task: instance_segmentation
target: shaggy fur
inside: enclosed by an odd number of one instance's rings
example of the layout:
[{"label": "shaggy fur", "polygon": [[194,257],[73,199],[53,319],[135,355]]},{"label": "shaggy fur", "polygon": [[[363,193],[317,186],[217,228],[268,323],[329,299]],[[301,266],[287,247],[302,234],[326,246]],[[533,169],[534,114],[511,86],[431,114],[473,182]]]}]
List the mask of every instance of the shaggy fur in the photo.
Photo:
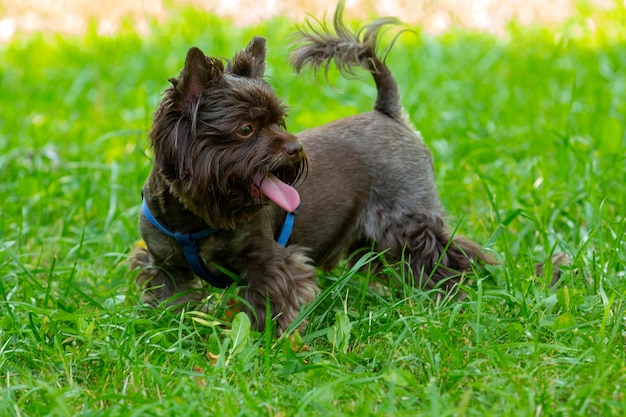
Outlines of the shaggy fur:
[{"label": "shaggy fur", "polygon": [[[329,270],[354,250],[365,247],[383,251],[390,262],[404,261],[417,286],[452,288],[463,274],[471,272],[473,260],[491,261],[475,243],[450,234],[444,220],[445,213],[435,187],[432,156],[404,115],[396,81],[376,50],[382,28],[395,20],[381,18],[354,34],[342,22],[343,3],[339,3],[332,28],[307,26],[300,31],[301,41],[291,58],[298,72],[306,67],[327,69],[332,61],[347,76],[352,76],[355,67],[363,67],[372,74],[379,94],[372,112],[349,117],[300,133],[297,137],[285,130],[285,108],[263,77],[265,62],[265,40],[256,36],[244,50],[225,63],[220,58],[206,57],[198,48],[191,48],[180,76],[172,80],[156,112],[150,135],[155,156],[154,165],[142,193],[151,212],[172,231],[192,232],[209,227],[222,229],[199,243],[199,251],[207,267],[217,273],[216,263],[238,275],[255,329],[264,328],[267,302],[280,332],[296,319],[302,306],[313,301],[317,293],[315,266]],[[202,295],[191,290],[202,286],[187,264],[179,245],[152,226],[141,214],[139,228],[148,248],[135,251],[134,266],[141,268],[136,281],[145,291],[144,300],[155,304],[169,299],[174,293],[185,293],[172,303],[195,301]],[[288,246],[282,247],[274,240],[285,218],[285,211],[269,200],[257,179],[274,177],[295,187],[302,202]]]}]

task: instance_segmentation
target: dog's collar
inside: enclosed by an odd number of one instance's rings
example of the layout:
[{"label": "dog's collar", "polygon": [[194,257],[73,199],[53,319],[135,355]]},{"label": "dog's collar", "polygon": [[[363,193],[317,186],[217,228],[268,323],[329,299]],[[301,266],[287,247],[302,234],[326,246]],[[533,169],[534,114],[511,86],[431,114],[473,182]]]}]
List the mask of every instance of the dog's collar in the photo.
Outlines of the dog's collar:
[{"label": "dog's collar", "polygon": [[278,244],[285,247],[292,233],[293,227],[295,220],[295,215],[299,212],[300,206],[299,204],[298,207],[292,212],[287,212],[280,234],[276,240]]},{"label": "dog's collar", "polygon": [[[162,233],[171,238],[176,240],[183,251],[187,263],[196,275],[214,287],[223,288],[228,288],[234,281],[227,276],[215,274],[206,267],[198,252],[197,241],[201,239],[206,238],[220,231],[222,229],[209,228],[193,233],[188,233],[172,232],[166,227],[151,213],[145,200],[142,197],[142,212],[147,220]],[[277,243],[282,246],[286,246],[292,232],[295,219],[295,215],[299,212],[299,207],[292,212],[287,213],[282,229],[277,239]]]}]

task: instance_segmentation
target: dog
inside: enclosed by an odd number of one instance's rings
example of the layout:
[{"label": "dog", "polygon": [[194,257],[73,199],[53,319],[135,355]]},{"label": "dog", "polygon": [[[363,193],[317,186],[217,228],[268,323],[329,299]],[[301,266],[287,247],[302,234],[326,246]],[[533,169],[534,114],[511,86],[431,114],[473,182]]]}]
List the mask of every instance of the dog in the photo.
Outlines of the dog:
[{"label": "dog", "polygon": [[294,135],[285,129],[286,108],[264,77],[267,41],[255,36],[245,48],[229,60],[206,56],[196,47],[189,49],[181,75],[172,79],[156,111],[150,135],[155,160],[144,189],[139,231],[147,247],[135,250],[131,264],[138,269],[137,284],[144,290],[143,301],[154,305],[164,302],[179,304],[200,300],[201,279],[216,287],[229,287],[236,280],[254,328],[261,331],[273,319],[280,334],[297,318],[302,308],[317,297],[316,267],[329,271],[357,249],[368,248],[383,252],[385,259],[406,269],[415,287],[452,289],[464,275],[472,273],[474,264],[492,261],[474,241],[452,235],[445,221],[446,215],[435,186],[433,157],[404,113],[396,80],[376,50],[384,27],[399,21],[389,18],[378,19],[356,31],[350,31],[343,22],[344,4],[340,1],[331,24],[307,25],[299,29],[300,40],[290,59],[298,73],[307,68],[327,70],[333,61],[344,76],[351,77],[358,66],[370,72],[378,89],[373,111],[348,117]]}]

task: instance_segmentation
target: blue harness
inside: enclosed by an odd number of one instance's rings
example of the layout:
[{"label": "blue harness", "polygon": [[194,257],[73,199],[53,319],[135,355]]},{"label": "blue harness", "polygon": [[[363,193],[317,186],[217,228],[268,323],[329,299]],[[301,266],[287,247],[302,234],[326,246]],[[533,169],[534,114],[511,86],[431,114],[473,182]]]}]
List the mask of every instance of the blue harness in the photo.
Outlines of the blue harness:
[{"label": "blue harness", "polygon": [[[228,288],[234,281],[226,275],[221,274],[217,274],[209,270],[201,259],[198,252],[197,242],[212,235],[221,229],[208,228],[194,233],[187,233],[173,232],[168,229],[152,214],[147,205],[144,198],[142,201],[142,211],[147,220],[162,233],[178,242],[184,254],[187,263],[196,275],[214,287],[223,288]],[[282,229],[277,239],[277,243],[282,246],[286,246],[292,232],[296,214],[298,213],[299,207],[295,211],[287,213]]]}]

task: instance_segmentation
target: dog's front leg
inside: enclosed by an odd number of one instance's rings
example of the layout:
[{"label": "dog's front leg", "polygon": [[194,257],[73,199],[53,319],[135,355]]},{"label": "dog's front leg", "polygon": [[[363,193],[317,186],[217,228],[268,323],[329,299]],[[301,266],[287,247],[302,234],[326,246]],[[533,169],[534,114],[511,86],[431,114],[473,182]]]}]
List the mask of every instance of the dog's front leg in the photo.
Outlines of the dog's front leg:
[{"label": "dog's front leg", "polygon": [[[197,278],[195,278],[190,268],[185,264],[176,265],[159,262],[155,256],[146,248],[139,247],[134,250],[131,259],[131,268],[140,270],[136,278],[137,285],[143,291],[142,302],[155,306],[167,300],[169,306],[174,305],[181,305],[189,303],[198,303],[203,297],[203,293],[197,290],[203,287]],[[181,294],[176,297],[171,297],[177,294]]]},{"label": "dog's front leg", "polygon": [[[310,260],[305,256],[302,250],[296,246],[282,247],[277,245],[270,250],[259,251],[249,255],[250,261],[240,276],[248,284],[243,292],[243,296],[249,305],[248,308],[252,311],[247,311],[255,328],[260,331],[264,329],[266,324],[266,314],[268,303],[271,314],[271,319],[276,320],[277,332],[281,335],[299,315],[301,307],[313,301],[319,292],[316,280],[315,268],[310,264]],[[305,320],[300,326],[301,331],[307,325]]]}]

